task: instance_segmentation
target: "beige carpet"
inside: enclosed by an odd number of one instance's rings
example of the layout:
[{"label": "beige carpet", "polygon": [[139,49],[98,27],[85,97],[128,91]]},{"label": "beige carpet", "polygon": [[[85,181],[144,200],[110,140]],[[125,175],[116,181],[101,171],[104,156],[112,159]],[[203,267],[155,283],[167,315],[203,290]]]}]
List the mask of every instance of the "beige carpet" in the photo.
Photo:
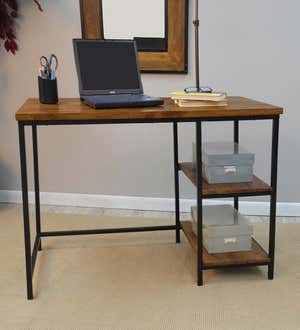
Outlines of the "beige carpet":
[{"label": "beige carpet", "polygon": [[[269,330],[300,330],[300,224],[278,224],[276,273],[274,281],[268,281],[266,275],[267,267],[230,270],[205,271],[205,284],[202,288],[195,285],[196,275],[195,256],[186,240],[179,245],[174,244],[174,232],[143,233],[44,239],[43,244],[44,250],[39,254],[34,281],[35,300],[29,302],[25,298],[25,284],[23,238],[23,230],[20,210],[0,207],[0,329],[56,329],[96,329],[119,330],[166,329]],[[74,228],[97,228],[111,226],[166,224],[168,220],[155,220],[51,214],[43,214],[43,228],[48,230]],[[265,246],[267,226],[263,224],[255,225],[256,238]]]}]

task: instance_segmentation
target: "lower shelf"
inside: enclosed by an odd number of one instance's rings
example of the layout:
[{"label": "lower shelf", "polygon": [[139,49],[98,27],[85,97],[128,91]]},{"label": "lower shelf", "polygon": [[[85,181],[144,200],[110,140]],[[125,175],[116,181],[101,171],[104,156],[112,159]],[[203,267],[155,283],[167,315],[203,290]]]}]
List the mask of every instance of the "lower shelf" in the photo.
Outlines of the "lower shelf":
[{"label": "lower shelf", "polygon": [[[254,265],[268,265],[271,261],[266,252],[259,244],[256,240],[252,238],[252,251],[232,252],[228,253],[208,254],[207,250],[203,246],[203,269],[211,269],[227,267]],[[190,221],[181,221],[181,227],[192,247],[197,252],[197,237],[194,233],[192,229],[192,225]]]}]

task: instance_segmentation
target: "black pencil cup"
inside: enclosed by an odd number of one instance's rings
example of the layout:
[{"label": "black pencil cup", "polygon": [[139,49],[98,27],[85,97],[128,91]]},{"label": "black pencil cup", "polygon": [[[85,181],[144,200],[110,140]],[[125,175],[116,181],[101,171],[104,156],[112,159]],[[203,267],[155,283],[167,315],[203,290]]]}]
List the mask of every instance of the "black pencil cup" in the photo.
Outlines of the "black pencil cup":
[{"label": "black pencil cup", "polygon": [[40,103],[47,104],[54,104],[58,103],[58,96],[57,81],[56,77],[54,80],[49,79],[45,79],[39,76],[38,78],[39,92],[39,97]]}]

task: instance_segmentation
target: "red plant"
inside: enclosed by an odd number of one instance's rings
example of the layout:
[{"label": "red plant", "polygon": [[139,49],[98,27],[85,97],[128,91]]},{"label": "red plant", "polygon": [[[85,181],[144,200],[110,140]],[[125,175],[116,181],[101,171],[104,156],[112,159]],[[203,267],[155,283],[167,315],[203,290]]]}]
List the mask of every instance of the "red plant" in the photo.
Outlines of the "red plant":
[{"label": "red plant", "polygon": [[[16,40],[16,35],[14,29],[15,25],[15,21],[18,16],[18,0],[0,0],[0,39],[4,40],[4,46],[7,52],[15,53],[17,51],[18,47]],[[43,10],[38,0],[34,0],[37,7],[40,11],[44,11]]]}]

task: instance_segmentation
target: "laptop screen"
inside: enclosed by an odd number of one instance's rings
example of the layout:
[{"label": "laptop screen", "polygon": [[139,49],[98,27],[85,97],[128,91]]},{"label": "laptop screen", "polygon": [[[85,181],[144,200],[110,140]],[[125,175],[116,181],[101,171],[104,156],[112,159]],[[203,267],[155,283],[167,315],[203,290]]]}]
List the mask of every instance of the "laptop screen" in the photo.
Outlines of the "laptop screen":
[{"label": "laptop screen", "polygon": [[79,40],[74,40],[74,48],[80,87],[80,92],[83,94],[88,91],[88,94],[110,94],[126,92],[142,92],[142,88],[135,44],[134,41],[120,41],[114,40],[110,41],[96,40]]}]

